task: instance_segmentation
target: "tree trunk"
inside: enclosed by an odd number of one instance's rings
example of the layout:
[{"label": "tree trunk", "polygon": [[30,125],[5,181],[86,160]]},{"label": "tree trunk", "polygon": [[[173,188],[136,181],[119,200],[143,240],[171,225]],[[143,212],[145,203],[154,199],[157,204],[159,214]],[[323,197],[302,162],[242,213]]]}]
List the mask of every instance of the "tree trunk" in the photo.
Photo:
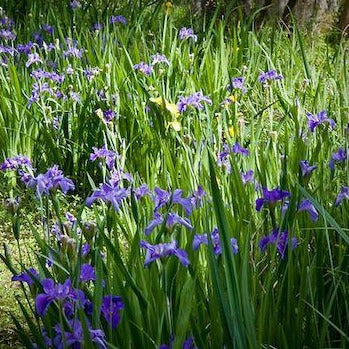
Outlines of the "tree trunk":
[{"label": "tree trunk", "polygon": [[[290,11],[296,19],[299,26],[305,27],[317,32],[327,30],[334,25],[338,25],[342,30],[349,25],[349,0],[228,0],[216,0],[216,2],[231,8],[240,5],[243,9],[245,14],[248,15],[258,10],[263,10],[259,13],[264,17],[279,17],[286,21],[290,19]],[[196,4],[200,4],[201,9],[205,9],[205,7],[208,3],[212,4],[213,0],[193,0]]]}]

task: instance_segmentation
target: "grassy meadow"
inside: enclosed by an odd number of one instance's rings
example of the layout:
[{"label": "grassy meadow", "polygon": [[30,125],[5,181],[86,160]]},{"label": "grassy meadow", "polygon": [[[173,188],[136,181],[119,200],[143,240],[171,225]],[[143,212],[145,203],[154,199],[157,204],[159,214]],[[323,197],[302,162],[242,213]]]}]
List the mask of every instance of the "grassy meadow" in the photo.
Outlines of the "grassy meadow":
[{"label": "grassy meadow", "polygon": [[246,19],[193,18],[186,8],[167,3],[144,8],[137,4],[99,6],[76,0],[57,4],[48,10],[40,0],[14,23],[9,16],[16,9],[9,4],[2,9],[0,24],[0,137],[1,217],[0,238],[3,244],[0,255],[0,329],[6,347],[49,348],[347,348],[349,344],[349,174],[348,170],[349,104],[348,40],[339,36],[336,42],[329,43],[324,36],[309,36],[295,25],[290,29],[278,24],[256,28]]}]

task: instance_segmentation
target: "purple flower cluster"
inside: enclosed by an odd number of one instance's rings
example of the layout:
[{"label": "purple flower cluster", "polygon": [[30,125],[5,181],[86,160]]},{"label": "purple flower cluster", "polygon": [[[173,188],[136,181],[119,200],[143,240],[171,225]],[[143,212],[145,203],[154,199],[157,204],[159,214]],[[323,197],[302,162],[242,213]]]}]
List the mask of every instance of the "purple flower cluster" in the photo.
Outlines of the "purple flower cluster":
[{"label": "purple flower cluster", "polygon": [[256,210],[259,212],[264,205],[269,204],[273,204],[279,201],[283,201],[285,198],[290,197],[290,193],[287,191],[282,190],[278,187],[269,191],[267,188],[263,188],[263,197],[256,200]]},{"label": "purple flower cluster", "polygon": [[[48,341],[47,346],[49,347],[53,346],[58,349],[62,349],[66,347],[73,348],[82,348],[84,344],[84,333],[82,325],[80,321],[76,319],[68,320],[69,328],[67,332],[62,328],[61,324],[57,324],[55,327],[56,336],[51,340]],[[107,349],[107,345],[106,343],[104,331],[100,330],[91,329],[93,328],[88,324],[88,330],[91,341],[96,345],[96,348],[103,349]]]},{"label": "purple flower cluster", "polygon": [[[177,224],[183,225],[186,228],[192,230],[193,228],[189,219],[187,218],[180,217],[177,213],[173,212],[168,214],[166,218],[166,224],[167,228],[170,228]],[[155,227],[164,223],[164,219],[162,215],[158,212],[155,212],[153,219],[152,219],[148,225],[145,230],[145,235],[149,235],[155,228]]]},{"label": "purple flower cluster", "polygon": [[[216,255],[220,255],[222,252],[221,245],[218,228],[216,226],[213,231],[210,233],[210,237],[212,244],[214,252]],[[193,243],[193,247],[194,251],[198,250],[201,244],[207,245],[209,244],[208,235],[206,234],[195,234],[194,236]],[[233,254],[237,254],[239,249],[238,248],[237,240],[235,238],[231,238],[230,241]]]},{"label": "purple flower cluster", "polygon": [[[259,246],[262,252],[264,252],[269,244],[274,244],[277,248],[277,249],[280,254],[282,259],[284,259],[286,251],[287,251],[288,243],[288,233],[287,231],[279,232],[279,228],[275,228],[268,236],[264,236],[261,240],[260,239]],[[295,249],[298,243],[296,238],[295,237],[291,239],[291,249]]]},{"label": "purple flower cluster", "polygon": [[103,315],[108,324],[110,324],[112,329],[116,328],[120,321],[120,310],[124,308],[124,305],[120,296],[106,295],[103,299],[101,308],[101,312]]},{"label": "purple flower cluster", "polygon": [[347,150],[343,149],[344,148],[339,148],[337,152],[333,153],[329,163],[329,166],[331,170],[334,170],[336,164],[344,162],[347,160],[348,156]]},{"label": "purple flower cluster", "polygon": [[85,49],[81,48],[80,49],[77,47],[77,43],[76,41],[69,38],[66,40],[67,49],[62,53],[64,53],[64,57],[73,57],[81,59],[80,58],[82,57],[84,50]]},{"label": "purple flower cluster", "polygon": [[153,66],[160,63],[164,63],[168,65],[170,65],[170,64],[166,56],[162,54],[156,53],[156,54],[151,56],[152,61],[151,65]]},{"label": "purple flower cluster", "polygon": [[166,257],[172,255],[176,256],[184,266],[188,266],[190,263],[187,254],[184,250],[177,247],[177,241],[175,240],[170,243],[162,243],[155,245],[148,243],[147,241],[141,240],[139,245],[146,250],[146,255],[144,265],[147,266],[152,262],[158,259]]},{"label": "purple flower cluster", "polygon": [[245,93],[247,92],[247,89],[245,85],[245,78],[243,77],[234,77],[236,78],[232,78],[231,83],[227,86],[227,90],[231,92],[234,89],[238,89]]},{"label": "purple flower cluster", "polygon": [[93,266],[87,263],[85,263],[81,265],[80,277],[80,281],[83,282],[93,281],[96,280],[95,270]]},{"label": "purple flower cluster", "polygon": [[268,81],[278,80],[282,80],[283,78],[283,76],[282,75],[277,73],[276,70],[269,70],[271,71],[263,72],[259,75],[258,79],[260,83],[264,83]]},{"label": "purple flower cluster", "polygon": [[[47,347],[64,348],[63,343],[69,347],[74,348],[79,348],[84,346],[84,332],[81,324],[74,314],[77,308],[81,308],[85,313],[86,316],[91,317],[93,310],[93,305],[91,301],[87,299],[85,293],[80,289],[72,287],[71,279],[67,278],[64,283],[57,283],[52,279],[47,278],[42,280],[39,279],[39,275],[35,269],[30,268],[27,273],[22,273],[13,277],[12,281],[19,281],[28,283],[29,287],[33,285],[35,281],[41,284],[42,292],[37,294],[35,298],[35,305],[36,313],[41,317],[45,316],[49,308],[54,304],[59,307],[62,307],[67,322],[63,330],[61,322],[54,326],[54,331],[49,331],[51,337],[49,337],[47,328],[43,330],[43,338]],[[125,307],[120,296],[107,295],[102,298],[100,313],[108,325],[114,330],[120,322],[121,316],[120,312]],[[91,341],[99,348],[107,348],[104,331],[100,329],[92,329],[89,318],[86,318],[86,322]],[[95,280],[94,268],[88,264],[82,264],[80,280],[83,283],[90,280]]]},{"label": "purple flower cluster", "polygon": [[162,54],[156,53],[157,54],[151,56],[151,60],[152,60],[151,64],[148,64],[144,62],[141,62],[133,66],[133,69],[137,71],[139,71],[143,74],[149,76],[151,75],[154,69],[154,66],[161,63],[166,63],[164,64],[170,65],[170,64],[166,56]]},{"label": "purple flower cluster", "polygon": [[242,172],[240,173],[243,184],[245,185],[250,182],[254,182],[254,172],[253,170],[249,170],[244,173]]},{"label": "purple flower cluster", "polygon": [[150,76],[152,74],[153,70],[153,66],[148,64],[144,62],[140,62],[140,63],[134,65],[133,68],[134,70],[138,70],[139,71],[145,75]]},{"label": "purple flower cluster", "polygon": [[336,124],[335,123],[333,119],[327,117],[327,114],[325,110],[323,110],[318,113],[318,114],[313,115],[315,114],[308,113],[306,114],[308,121],[308,127],[311,132],[314,132],[315,128],[324,123],[328,123],[332,129],[334,128]]},{"label": "purple flower cluster", "polygon": [[299,212],[305,211],[308,212],[310,219],[314,222],[318,220],[319,215],[313,204],[307,199],[303,199],[301,203],[299,204],[298,211]]},{"label": "purple flower cluster", "polygon": [[64,176],[62,170],[59,169],[57,165],[55,165],[48,169],[46,173],[33,177],[22,176],[22,179],[26,185],[32,188],[36,188],[36,193],[39,198],[43,195],[49,195],[50,191],[59,188],[60,188],[65,195],[68,191],[75,189],[74,183],[69,179]]},{"label": "purple flower cluster", "polygon": [[317,166],[315,165],[309,165],[309,162],[306,160],[301,160],[299,163],[301,170],[302,176],[305,177],[309,177],[313,171],[317,169]]},{"label": "purple flower cluster", "polygon": [[37,271],[33,268],[29,268],[27,272],[23,272],[17,275],[14,275],[11,280],[14,281],[25,282],[30,286],[34,284],[35,280],[39,279],[39,275]]},{"label": "purple flower cluster", "polygon": [[100,68],[98,67],[91,67],[93,68],[88,68],[84,69],[84,73],[88,80],[88,81],[92,81],[95,77],[96,76],[100,73]]},{"label": "purple flower cluster", "polygon": [[[244,156],[249,156],[250,154],[249,150],[248,149],[241,146],[239,142],[237,142],[230,148],[228,144],[224,143],[223,146],[223,151],[221,151],[218,155],[217,163],[219,167],[224,166],[229,174],[230,172],[231,174],[231,166],[229,158],[230,153],[238,154]],[[246,179],[252,175],[253,178],[253,171],[245,174],[247,175]],[[242,179],[244,180],[244,178],[242,175]],[[252,180],[251,177],[250,180]]]},{"label": "purple flower cluster", "polygon": [[181,96],[179,96],[179,100],[177,103],[177,107],[179,112],[182,113],[186,111],[189,106],[191,106],[199,110],[200,110],[204,109],[204,105],[202,104],[203,102],[211,105],[212,101],[208,96],[204,96],[201,90],[200,92],[196,92],[191,95],[187,97]]},{"label": "purple flower cluster", "polygon": [[109,20],[110,25],[111,24],[120,23],[124,25],[127,25],[127,21],[125,17],[121,15],[115,15],[117,16],[112,15]]},{"label": "purple flower cluster", "polygon": [[39,55],[39,54],[35,52],[33,53],[29,53],[28,55],[28,59],[26,63],[26,67],[28,68],[29,67],[33,64],[38,63],[43,63],[43,61]]},{"label": "purple flower cluster", "polygon": [[12,30],[8,29],[0,29],[0,38],[7,41],[13,41],[15,40],[17,36],[16,35]]},{"label": "purple flower cluster", "polygon": [[127,189],[119,187],[118,183],[108,182],[110,183],[105,183],[100,186],[100,188],[95,190],[90,197],[87,197],[86,204],[89,208],[93,203],[93,202],[99,199],[107,203],[111,203],[115,211],[119,211],[121,205],[124,200],[129,195],[129,191]]},{"label": "purple flower cluster", "polygon": [[192,28],[188,28],[184,27],[180,29],[179,33],[179,37],[181,40],[185,40],[191,38],[195,43],[197,40],[197,35],[195,35],[193,30]]},{"label": "purple flower cluster", "polygon": [[77,9],[82,7],[82,6],[79,0],[72,0],[70,4],[70,8],[73,9]]},{"label": "purple flower cluster", "polygon": [[344,185],[341,189],[341,190],[336,199],[335,205],[336,207],[340,205],[341,202],[345,199],[349,199],[349,187],[345,186]]},{"label": "purple flower cluster", "polygon": [[65,77],[55,72],[50,72],[40,69],[32,71],[30,75],[37,80],[44,79],[48,79],[59,84],[63,83]]},{"label": "purple flower cluster", "polygon": [[115,161],[119,156],[116,152],[107,149],[106,145],[105,145],[100,148],[94,147],[92,148],[94,152],[90,154],[90,160],[93,161],[98,160],[96,159],[101,159],[105,160],[107,167],[110,169],[114,168],[115,162]]},{"label": "purple flower cluster", "polygon": [[7,158],[4,162],[0,164],[0,171],[16,170],[22,167],[24,167],[28,169],[32,169],[32,164],[28,157],[27,157],[20,154],[11,158]]},{"label": "purple flower cluster", "polygon": [[115,117],[115,111],[114,111],[110,109],[103,111],[103,118],[106,123],[108,123],[112,122]]}]

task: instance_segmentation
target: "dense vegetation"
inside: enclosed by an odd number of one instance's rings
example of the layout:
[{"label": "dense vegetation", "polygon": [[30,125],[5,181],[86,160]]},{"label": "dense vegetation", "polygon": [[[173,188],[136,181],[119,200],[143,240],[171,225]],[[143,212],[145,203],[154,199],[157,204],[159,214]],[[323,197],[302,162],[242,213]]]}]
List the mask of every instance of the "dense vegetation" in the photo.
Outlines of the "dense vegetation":
[{"label": "dense vegetation", "polygon": [[[177,8],[168,2],[161,6],[131,9],[106,7],[102,10],[85,8],[82,1],[74,0],[56,12],[34,6],[15,23],[3,11],[0,22],[0,135],[2,192],[4,207],[1,217],[10,222],[14,252],[5,243],[0,258],[13,275],[12,280],[22,288],[22,296],[17,298],[23,318],[9,314],[26,348],[261,348],[346,348],[349,342],[348,266],[349,220],[348,134],[349,94],[347,59],[349,45],[343,40],[330,47],[323,39],[304,36],[294,24],[293,31],[280,27],[264,27],[254,32],[252,24],[243,20],[235,22],[213,19],[190,22],[184,8]],[[36,242],[22,243],[29,236]]]}]

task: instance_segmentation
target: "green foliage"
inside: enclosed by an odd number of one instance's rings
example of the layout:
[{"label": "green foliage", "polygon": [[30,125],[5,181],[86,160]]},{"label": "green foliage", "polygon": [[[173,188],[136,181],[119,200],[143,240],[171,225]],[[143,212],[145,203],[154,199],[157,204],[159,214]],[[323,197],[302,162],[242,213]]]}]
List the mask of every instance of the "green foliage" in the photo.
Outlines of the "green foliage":
[{"label": "green foliage", "polygon": [[[334,48],[326,46],[322,40],[313,43],[299,31],[288,32],[279,27],[251,31],[250,23],[229,24],[215,19],[208,23],[193,23],[199,41],[179,40],[177,22],[183,9],[174,8],[171,14],[161,4],[143,9],[138,5],[118,9],[130,20],[128,26],[107,24],[111,8],[98,12],[91,1],[85,9],[73,11],[63,3],[59,16],[40,7],[40,2],[33,2],[25,27],[16,26],[18,37],[25,42],[42,22],[55,25],[54,37],[61,44],[52,52],[38,51],[45,61],[39,66],[51,72],[48,61],[55,60],[61,73],[71,66],[75,74],[66,76],[59,88],[68,96],[71,90],[80,94],[78,103],[70,98],[59,100],[46,95],[28,109],[27,102],[34,80],[29,74],[37,67],[25,68],[26,56],[12,57],[0,71],[0,148],[4,158],[21,153],[30,157],[39,173],[56,163],[75,182],[81,199],[71,208],[77,220],[71,228],[65,221],[66,203],[73,200],[56,192],[39,200],[10,173],[1,174],[10,196],[26,195],[32,199],[30,210],[41,213],[39,218],[25,217],[23,206],[7,218],[12,224],[14,240],[22,240],[22,225],[28,218],[37,248],[31,252],[32,259],[29,263],[22,258],[22,245],[18,243],[18,262],[13,264],[8,252],[0,254],[0,258],[14,275],[35,265],[41,277],[30,288],[23,285],[23,296],[18,300],[26,325],[13,316],[13,321],[25,346],[31,348],[33,342],[44,348],[42,328],[51,329],[58,323],[68,330],[68,321],[59,301],[52,302],[45,317],[38,316],[32,300],[43,291],[40,280],[49,277],[62,284],[69,276],[74,287],[82,289],[94,307],[89,316],[80,307],[75,316],[81,321],[85,347],[93,347],[88,327],[104,329],[109,348],[157,348],[174,336],[173,348],[181,348],[185,339],[192,336],[198,348],[255,348],[348,347],[348,279],[348,202],[344,200],[337,208],[334,203],[341,186],[348,186],[348,162],[337,164],[333,172],[327,166],[332,155],[340,147],[347,148],[347,117],[349,109],[349,90],[346,58],[348,49],[342,41]],[[150,196],[137,200],[133,194],[125,200],[117,212],[108,204],[95,202],[92,208],[86,208],[85,199],[99,184],[109,179],[110,173],[104,163],[100,166],[88,160],[93,147],[105,145],[119,153],[118,167],[134,176],[132,184],[122,182],[121,186],[132,190],[146,182],[152,190],[157,186],[170,191],[180,187],[187,196],[201,184],[207,193],[204,203],[189,216],[194,229],[189,230],[177,225],[169,229],[165,222],[146,238],[144,232],[153,216],[154,206]],[[139,244],[144,239],[154,244],[178,240],[178,246],[187,252],[190,264],[186,269],[173,255],[144,266],[145,255]],[[255,208],[255,200],[261,197],[261,187],[274,188],[278,186],[291,192],[287,212],[282,214],[281,203],[266,206],[258,213]],[[260,252],[259,241],[277,227],[289,231],[288,242],[296,237],[299,245],[293,250],[289,242],[283,259],[273,244],[264,252]],[[124,303],[120,323],[114,331],[100,313],[104,295],[119,295]],[[187,96],[200,90],[213,101],[200,110],[192,108],[177,115],[174,108],[180,96]],[[321,125],[313,132],[308,131],[306,112],[316,113],[325,108],[337,125],[335,129]],[[223,254],[217,256],[209,234],[207,246],[201,246],[197,252],[192,249],[194,235],[208,233],[217,225]],[[217,157],[226,142],[230,147],[237,142],[249,149],[251,155],[229,154],[230,172],[217,164]],[[149,62],[156,52],[165,54],[171,65],[156,66],[150,77],[135,71],[132,66],[142,61]],[[79,47],[86,49],[81,59],[64,57],[65,37],[76,39]],[[260,72],[275,68],[285,79],[262,85],[257,80]],[[319,213],[319,219],[315,222],[297,208],[304,198],[309,199]],[[96,281],[84,283],[79,280],[82,263],[90,263],[95,269]],[[245,76],[247,93],[238,90],[226,91],[232,77]],[[305,159],[319,167],[310,177],[302,177],[298,163]],[[112,123],[104,122],[99,110],[114,109],[116,116]],[[255,183],[243,183],[240,173],[254,169]],[[59,241],[51,234],[51,225],[57,222],[65,239]],[[97,225],[93,237],[84,234],[85,222],[93,222]],[[86,76],[86,68],[99,67],[99,73],[90,81]],[[237,238],[240,252],[233,254],[230,238]],[[91,245],[90,255],[82,256],[82,245],[87,242]],[[102,30],[92,31],[91,26],[98,21],[106,25]],[[59,118],[59,129],[51,127],[55,117]],[[99,90],[105,90],[105,99],[97,98]],[[170,203],[164,217],[174,208]]]}]

